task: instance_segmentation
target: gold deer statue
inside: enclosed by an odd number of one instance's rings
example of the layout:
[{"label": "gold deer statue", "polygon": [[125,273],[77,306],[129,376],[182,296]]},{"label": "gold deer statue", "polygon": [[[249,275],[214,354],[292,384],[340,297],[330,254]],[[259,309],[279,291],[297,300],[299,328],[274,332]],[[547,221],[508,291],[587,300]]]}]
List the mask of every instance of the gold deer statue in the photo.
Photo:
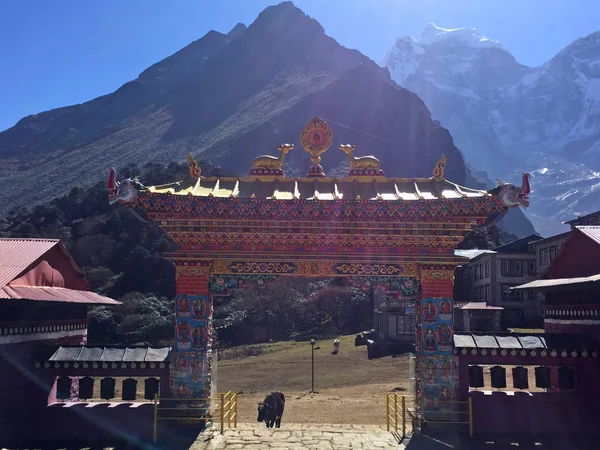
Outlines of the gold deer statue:
[{"label": "gold deer statue", "polygon": [[344,145],[340,145],[339,149],[348,155],[348,158],[350,163],[351,169],[369,169],[380,170],[380,162],[375,156],[370,156],[354,157],[353,152],[355,149],[355,145],[346,144]]},{"label": "gold deer statue", "polygon": [[276,169],[281,170],[284,160],[286,154],[290,151],[294,149],[294,144],[282,144],[277,148],[281,153],[280,157],[276,157],[268,155],[261,155],[255,158],[252,163],[253,169]]}]

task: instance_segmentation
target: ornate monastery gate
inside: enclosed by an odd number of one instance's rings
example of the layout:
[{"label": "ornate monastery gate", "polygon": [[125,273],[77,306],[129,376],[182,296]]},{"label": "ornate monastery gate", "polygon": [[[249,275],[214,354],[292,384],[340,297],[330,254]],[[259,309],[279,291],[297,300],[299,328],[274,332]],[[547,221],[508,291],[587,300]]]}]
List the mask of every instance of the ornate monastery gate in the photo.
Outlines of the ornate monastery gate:
[{"label": "ornate monastery gate", "polygon": [[301,146],[309,152],[313,163],[305,178],[286,178],[282,170],[284,156],[294,145],[285,144],[279,147],[281,157],[258,156],[247,178],[202,177],[197,162],[189,155],[190,176],[186,181],[145,188],[134,179],[118,182],[113,168],[109,182],[109,200],[144,208],[178,245],[178,251],[167,256],[176,264],[176,344],[172,383],[173,395],[181,399],[209,397],[212,335],[212,294],[221,294],[229,289],[272,280],[282,276],[345,277],[360,284],[385,287],[389,290],[420,289],[420,300],[416,304],[417,403],[422,410],[443,412],[451,409],[455,399],[456,373],[453,339],[453,270],[460,260],[452,251],[471,229],[505,213],[509,206],[527,205],[528,185],[522,188],[504,184],[489,192],[470,189],[444,179],[446,158],[442,155],[430,178],[388,179],[373,156],[354,158],[352,145],[339,146],[350,158],[351,170],[347,178],[329,179],[320,165],[320,157],[332,144],[332,131],[320,118],[314,118],[301,130]]}]

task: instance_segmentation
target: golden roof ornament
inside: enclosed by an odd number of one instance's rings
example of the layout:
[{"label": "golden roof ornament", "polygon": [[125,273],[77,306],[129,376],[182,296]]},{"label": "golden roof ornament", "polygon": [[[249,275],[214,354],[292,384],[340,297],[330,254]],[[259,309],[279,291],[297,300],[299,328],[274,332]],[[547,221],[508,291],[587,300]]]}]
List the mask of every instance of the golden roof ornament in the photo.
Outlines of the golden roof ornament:
[{"label": "golden roof ornament", "polygon": [[354,145],[344,144],[340,145],[339,149],[348,155],[349,162],[352,169],[369,169],[380,170],[380,162],[375,156],[370,156],[354,157],[352,152],[356,149]]},{"label": "golden roof ornament", "polygon": [[294,149],[294,145],[285,143],[280,145],[278,149],[281,153],[280,157],[276,157],[268,155],[261,155],[257,157],[253,160],[252,164],[255,169],[259,168],[274,169],[282,169],[284,161],[285,155],[290,151]]},{"label": "golden roof ornament", "polygon": [[300,137],[301,146],[311,155],[311,160],[313,164],[307,175],[309,177],[324,177],[325,173],[320,165],[321,155],[328,150],[332,143],[333,132],[327,123],[318,117],[315,117],[307,123],[301,132]]},{"label": "golden roof ornament", "polygon": [[432,172],[434,180],[439,182],[444,180],[445,178],[444,172],[447,160],[447,158],[442,154],[441,158],[440,159],[436,164]]},{"label": "golden roof ornament", "polygon": [[287,153],[294,149],[294,144],[283,143],[277,148],[282,154],[278,157],[267,155],[261,155],[256,157],[252,162],[252,167],[249,176],[256,176],[259,178],[264,178],[283,177],[284,173],[282,169],[284,163],[284,159]]},{"label": "golden roof ornament", "polygon": [[190,152],[187,158],[190,177],[193,178],[200,178],[201,176],[201,170],[200,166],[198,162],[193,156]]}]

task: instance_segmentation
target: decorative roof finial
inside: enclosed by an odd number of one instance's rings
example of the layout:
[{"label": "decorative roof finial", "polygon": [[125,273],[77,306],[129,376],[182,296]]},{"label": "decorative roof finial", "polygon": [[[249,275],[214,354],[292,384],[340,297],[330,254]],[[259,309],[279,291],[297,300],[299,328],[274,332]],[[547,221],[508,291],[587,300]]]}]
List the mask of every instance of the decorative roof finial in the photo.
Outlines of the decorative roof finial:
[{"label": "decorative roof finial", "polygon": [[356,146],[348,144],[343,144],[338,148],[342,151],[347,154],[351,169],[349,176],[384,176],[384,172],[380,168],[380,160],[373,156],[366,156],[356,157],[352,154]]},{"label": "decorative roof finial", "polygon": [[190,176],[192,178],[200,178],[201,176],[201,169],[199,164],[196,159],[195,159],[191,153],[189,153],[187,158]]},{"label": "decorative roof finial", "polygon": [[432,173],[433,175],[433,179],[436,181],[443,181],[445,177],[444,172],[447,160],[443,153],[440,159],[436,164],[434,168]]},{"label": "decorative roof finial", "polygon": [[310,154],[313,165],[309,170],[308,177],[324,177],[325,175],[322,167],[320,166],[321,156],[331,146],[333,134],[328,124],[318,117],[314,117],[311,121],[306,124],[300,135],[301,146]]},{"label": "decorative roof finial", "polygon": [[295,148],[293,144],[284,143],[279,146],[278,149],[282,154],[278,157],[267,155],[261,155],[255,158],[252,162],[253,167],[249,174],[250,176],[269,177],[283,177],[284,175],[282,168],[286,154]]}]

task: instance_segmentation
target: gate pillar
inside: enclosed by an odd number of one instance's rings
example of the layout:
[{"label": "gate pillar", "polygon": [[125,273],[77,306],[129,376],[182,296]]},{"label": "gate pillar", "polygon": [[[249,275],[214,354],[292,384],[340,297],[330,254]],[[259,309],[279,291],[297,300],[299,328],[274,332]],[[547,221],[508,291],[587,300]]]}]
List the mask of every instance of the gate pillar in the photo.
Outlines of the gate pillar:
[{"label": "gate pillar", "polygon": [[210,397],[211,380],[210,375],[212,339],[212,314],[213,306],[209,294],[209,278],[212,268],[212,262],[203,260],[191,261],[175,261],[176,269],[175,334],[175,348],[172,354],[172,363],[171,390],[172,396],[180,400],[206,398]]},{"label": "gate pillar", "polygon": [[417,365],[416,369],[417,377],[416,393],[417,397],[417,404],[424,420],[447,417],[447,413],[455,410],[456,392],[456,373],[453,336],[454,332],[453,284],[454,280],[454,265],[420,265],[421,289],[421,300],[417,304],[416,343]]}]

